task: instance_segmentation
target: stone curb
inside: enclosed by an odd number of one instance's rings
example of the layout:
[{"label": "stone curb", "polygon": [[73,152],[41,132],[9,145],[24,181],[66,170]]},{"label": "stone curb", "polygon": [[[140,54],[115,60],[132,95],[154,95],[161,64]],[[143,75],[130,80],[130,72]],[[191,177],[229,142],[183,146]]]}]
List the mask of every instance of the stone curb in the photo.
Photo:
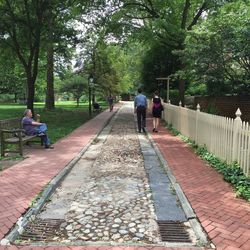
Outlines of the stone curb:
[{"label": "stone curb", "polygon": [[191,206],[181,187],[177,182],[171,170],[168,165],[167,161],[166,160],[161,153],[157,145],[154,141],[151,135],[152,134],[147,133],[146,135],[148,138],[158,157],[161,163],[166,171],[172,185],[176,192],[176,194],[180,201],[185,214],[186,214],[188,220],[194,231],[197,238],[197,239],[202,246],[211,246],[206,233],[201,226],[196,215]]},{"label": "stone curb", "polygon": [[24,216],[20,217],[17,221],[15,226],[7,236],[1,240],[0,245],[9,245],[9,244],[14,242],[18,236],[22,233],[30,220],[34,219],[35,215],[38,214],[38,213],[53,193],[54,191],[68,174],[74,166],[80,159],[90,146],[97,138],[105,128],[108,124],[110,121],[120,109],[123,106],[119,106],[116,108],[118,109],[113,112],[112,116],[106,120],[101,128],[83,148],[78,154],[78,155],[69,162],[49,183],[42,193],[39,199],[35,205],[35,206],[29,209]]}]

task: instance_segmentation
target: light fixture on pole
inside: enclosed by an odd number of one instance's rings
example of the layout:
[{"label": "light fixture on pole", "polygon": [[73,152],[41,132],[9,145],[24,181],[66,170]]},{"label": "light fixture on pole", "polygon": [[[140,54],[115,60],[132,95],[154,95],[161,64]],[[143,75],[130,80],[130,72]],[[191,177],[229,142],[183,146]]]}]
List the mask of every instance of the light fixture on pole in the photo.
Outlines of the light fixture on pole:
[{"label": "light fixture on pole", "polygon": [[90,74],[88,80],[89,95],[89,117],[91,117],[92,110],[91,105],[91,90],[93,86],[93,79],[94,81],[92,74]]}]

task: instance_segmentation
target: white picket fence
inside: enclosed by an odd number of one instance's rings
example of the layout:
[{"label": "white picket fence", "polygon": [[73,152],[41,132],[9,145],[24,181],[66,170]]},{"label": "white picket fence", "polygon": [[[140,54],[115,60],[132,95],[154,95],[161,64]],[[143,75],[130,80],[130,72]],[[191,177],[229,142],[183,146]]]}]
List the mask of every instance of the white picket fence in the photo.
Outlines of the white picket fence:
[{"label": "white picket fence", "polygon": [[236,160],[239,164],[246,176],[250,176],[250,124],[242,121],[240,117],[241,113],[239,109],[237,110],[235,119],[200,112],[200,108],[197,104],[197,111],[182,107],[173,105],[169,103],[164,103],[163,119],[169,124],[170,124],[184,135],[195,141],[199,146],[206,146],[208,150],[219,158],[226,161],[227,163],[231,163]]}]

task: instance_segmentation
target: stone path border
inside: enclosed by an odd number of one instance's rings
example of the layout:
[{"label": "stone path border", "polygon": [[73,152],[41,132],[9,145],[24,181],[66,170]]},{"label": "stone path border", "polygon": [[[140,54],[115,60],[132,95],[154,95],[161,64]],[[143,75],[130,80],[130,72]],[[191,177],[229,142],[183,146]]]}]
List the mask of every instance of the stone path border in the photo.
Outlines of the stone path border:
[{"label": "stone path border", "polygon": [[173,175],[171,170],[168,165],[166,160],[164,159],[162,154],[157,145],[152,138],[151,134],[148,134],[148,138],[154,149],[163,167],[166,171],[168,177],[174,190],[175,190],[177,196],[180,200],[180,202],[187,218],[187,219],[195,233],[196,236],[201,245],[206,246],[209,244],[209,239],[208,241],[207,235],[204,231],[199,222],[196,215],[191,207],[189,202],[180,186]]}]

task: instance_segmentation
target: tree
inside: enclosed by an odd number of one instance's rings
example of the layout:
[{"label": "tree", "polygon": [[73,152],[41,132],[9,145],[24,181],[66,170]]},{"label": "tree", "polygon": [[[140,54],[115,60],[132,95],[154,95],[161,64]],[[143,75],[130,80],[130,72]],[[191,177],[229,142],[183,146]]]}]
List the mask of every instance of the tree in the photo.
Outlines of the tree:
[{"label": "tree", "polygon": [[79,106],[79,102],[80,98],[83,94],[84,90],[87,92],[88,88],[88,82],[86,78],[79,76],[73,76],[65,81],[63,85],[61,86],[60,91],[61,92],[65,92],[73,94],[73,95],[77,102],[77,106]]},{"label": "tree", "polygon": [[27,108],[28,108],[33,110],[33,106],[35,89],[35,82],[37,77],[38,71],[38,64],[40,48],[41,36],[44,20],[44,16],[47,10],[47,6],[48,0],[18,0],[14,2],[9,0],[5,0],[0,2],[0,28],[1,32],[0,36],[1,42],[3,42],[15,51],[16,54],[24,69],[26,75],[27,87]]},{"label": "tree", "polygon": [[[138,39],[143,40],[151,40],[150,44],[155,43],[161,44],[166,47],[167,51],[183,50],[185,45],[184,44],[186,33],[190,30],[202,20],[202,15],[204,14],[209,15],[212,11],[221,6],[228,1],[202,0],[197,0],[173,1],[167,0],[163,1],[157,0],[138,0],[134,1],[128,0],[119,1],[120,11],[114,14],[115,20],[119,20],[119,27],[125,27],[130,33],[129,27],[133,26],[134,30],[140,31]],[[185,80],[181,77],[179,80],[179,91],[180,99],[184,105]],[[179,60],[176,60],[176,65],[175,69],[184,69],[185,67],[180,57]],[[122,32],[126,31],[122,28]]]},{"label": "tree", "polygon": [[[33,110],[33,105],[35,93],[35,84],[38,74],[39,65],[38,62],[41,57],[41,52],[47,55],[47,75],[46,108],[49,109],[54,109],[54,88],[53,84],[54,78],[54,53],[57,52],[57,57],[67,55],[70,50],[67,43],[69,36],[71,39],[71,46],[74,42],[72,41],[75,40],[72,25],[70,26],[68,22],[76,17],[72,13],[71,8],[83,8],[79,5],[79,1],[67,1],[51,0],[18,0],[14,2],[9,0],[5,0],[0,2],[0,43],[4,43],[15,52],[20,62],[23,66],[26,76],[28,96],[27,97],[27,107]],[[88,0],[85,4],[90,4]]]},{"label": "tree", "polygon": [[16,103],[18,98],[24,100],[25,100],[26,92],[25,83],[25,79],[22,67],[16,57],[15,53],[3,44],[1,44],[3,49],[1,52],[0,57],[0,94],[13,94]]},{"label": "tree", "polygon": [[[157,43],[151,47],[146,53],[146,54],[143,59],[143,70],[142,72],[145,91],[152,94],[156,89],[160,90],[161,86],[156,85],[160,83],[156,81],[156,78],[169,76],[169,75],[173,74],[176,70],[177,60],[176,56],[173,55],[170,48],[165,46],[162,44]],[[164,97],[164,96],[162,94],[161,92],[161,96]]]},{"label": "tree", "polygon": [[[46,17],[46,23],[45,36],[43,40],[42,46],[45,50],[47,62],[46,67],[46,79],[47,83],[46,96],[45,108],[49,110],[54,109],[55,105],[54,101],[54,74],[56,70],[55,65],[61,62],[59,60],[64,61],[68,60],[71,56],[71,51],[73,47],[75,47],[77,40],[77,35],[72,23],[74,19],[76,19],[79,14],[76,10],[81,7],[82,11],[83,5],[77,6],[78,1],[74,1],[74,5],[70,0],[63,1],[55,0],[49,2],[48,11]],[[55,58],[59,58],[61,59],[56,61]],[[85,5],[89,2],[87,1]]]},{"label": "tree", "polygon": [[233,94],[249,94],[250,92],[250,35],[250,4],[243,1],[235,1],[237,2],[227,4],[216,13],[210,17],[201,25],[195,29],[187,36],[183,58],[186,62],[187,68],[185,72],[193,82],[204,82],[207,87],[207,93],[214,95]]},{"label": "tree", "polygon": [[117,95],[121,93],[128,93],[132,89],[134,89],[134,83],[139,82],[140,80],[140,75],[137,73],[140,72],[140,61],[137,59],[141,57],[142,52],[142,48],[137,44],[129,44],[122,46],[118,44],[108,44],[104,43],[98,46],[97,52],[96,65],[97,79],[97,83],[101,88],[106,96],[111,94],[113,95]]}]

